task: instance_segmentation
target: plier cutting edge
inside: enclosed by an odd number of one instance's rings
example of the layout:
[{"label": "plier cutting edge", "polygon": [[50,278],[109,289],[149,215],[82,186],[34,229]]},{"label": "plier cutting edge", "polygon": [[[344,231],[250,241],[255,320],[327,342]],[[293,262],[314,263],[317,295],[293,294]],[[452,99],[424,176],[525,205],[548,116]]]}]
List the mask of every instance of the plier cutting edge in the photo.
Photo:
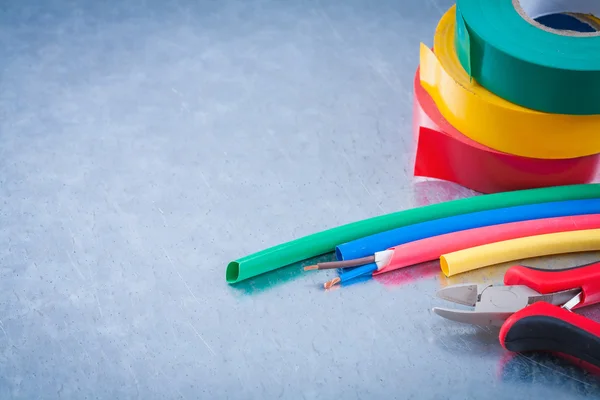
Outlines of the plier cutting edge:
[{"label": "plier cutting edge", "polygon": [[437,292],[438,297],[462,305],[474,307],[473,310],[434,308],[434,313],[451,320],[483,326],[500,326],[499,341],[506,350],[517,352],[545,351],[560,354],[600,368],[600,323],[570,311],[600,302],[600,262],[575,267],[558,270],[544,270],[522,266],[511,267],[504,275],[504,285],[463,284],[446,287]]}]

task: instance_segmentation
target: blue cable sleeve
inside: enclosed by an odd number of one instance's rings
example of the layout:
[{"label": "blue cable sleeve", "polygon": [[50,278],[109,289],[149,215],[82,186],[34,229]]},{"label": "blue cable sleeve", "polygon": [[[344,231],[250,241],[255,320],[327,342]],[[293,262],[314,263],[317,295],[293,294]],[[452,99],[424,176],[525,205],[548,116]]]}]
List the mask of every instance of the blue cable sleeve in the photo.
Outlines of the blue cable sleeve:
[{"label": "blue cable sleeve", "polygon": [[348,260],[368,256],[383,250],[406,243],[434,236],[470,229],[500,224],[529,220],[557,217],[600,213],[600,199],[586,199],[525,205],[458,215],[406,226],[359,239],[336,246],[336,256],[338,260]]},{"label": "blue cable sleeve", "polygon": [[370,275],[377,270],[377,263],[370,263],[344,272],[339,275],[340,279],[342,284],[347,281],[364,275]]}]

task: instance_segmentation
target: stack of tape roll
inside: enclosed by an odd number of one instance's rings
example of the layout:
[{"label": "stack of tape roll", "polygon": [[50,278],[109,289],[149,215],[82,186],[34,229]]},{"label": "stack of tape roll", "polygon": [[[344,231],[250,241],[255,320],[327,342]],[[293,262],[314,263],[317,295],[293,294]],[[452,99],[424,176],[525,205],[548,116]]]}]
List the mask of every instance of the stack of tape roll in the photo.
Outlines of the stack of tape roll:
[{"label": "stack of tape roll", "polygon": [[[456,4],[441,18],[434,36],[433,50],[421,43],[420,64],[414,80],[414,131],[417,141],[414,175],[452,181],[479,192],[490,193],[541,187],[588,183],[594,181],[600,160],[600,18],[600,0],[458,0]],[[542,17],[567,12],[589,29],[561,30],[541,24]]]}]

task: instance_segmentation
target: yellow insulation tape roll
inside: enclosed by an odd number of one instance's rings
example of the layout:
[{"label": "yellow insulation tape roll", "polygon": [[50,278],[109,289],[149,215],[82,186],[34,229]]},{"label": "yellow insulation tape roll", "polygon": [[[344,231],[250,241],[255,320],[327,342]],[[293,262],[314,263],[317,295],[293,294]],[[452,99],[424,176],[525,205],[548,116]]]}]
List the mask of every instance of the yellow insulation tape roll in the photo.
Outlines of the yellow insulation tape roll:
[{"label": "yellow insulation tape roll", "polygon": [[550,159],[558,159],[573,158],[600,153],[600,115],[571,115],[543,113],[525,108],[509,102],[491,93],[469,77],[461,65],[456,55],[454,42],[455,20],[455,5],[441,19],[436,30],[434,41],[434,53],[425,45],[421,43],[420,56],[420,74],[421,84],[432,97],[443,116],[459,131],[475,141],[499,151],[524,157]]},{"label": "yellow insulation tape roll", "polygon": [[600,229],[589,229],[585,230],[556,233],[527,237],[492,243],[446,254],[440,257],[441,271],[448,277],[461,273],[501,263],[528,258],[549,255],[600,250]]}]

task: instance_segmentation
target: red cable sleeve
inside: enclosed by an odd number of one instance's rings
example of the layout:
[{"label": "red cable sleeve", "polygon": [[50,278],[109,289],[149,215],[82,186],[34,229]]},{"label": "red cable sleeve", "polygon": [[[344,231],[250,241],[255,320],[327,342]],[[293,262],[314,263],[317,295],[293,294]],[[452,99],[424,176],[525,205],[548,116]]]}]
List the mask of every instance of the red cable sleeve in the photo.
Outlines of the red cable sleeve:
[{"label": "red cable sleeve", "polygon": [[376,275],[428,261],[438,259],[441,255],[482,245],[492,243],[524,237],[563,232],[600,228],[600,214],[559,217],[525,221],[489,226],[445,234],[411,242],[391,248],[394,252],[388,265],[373,274]]}]

